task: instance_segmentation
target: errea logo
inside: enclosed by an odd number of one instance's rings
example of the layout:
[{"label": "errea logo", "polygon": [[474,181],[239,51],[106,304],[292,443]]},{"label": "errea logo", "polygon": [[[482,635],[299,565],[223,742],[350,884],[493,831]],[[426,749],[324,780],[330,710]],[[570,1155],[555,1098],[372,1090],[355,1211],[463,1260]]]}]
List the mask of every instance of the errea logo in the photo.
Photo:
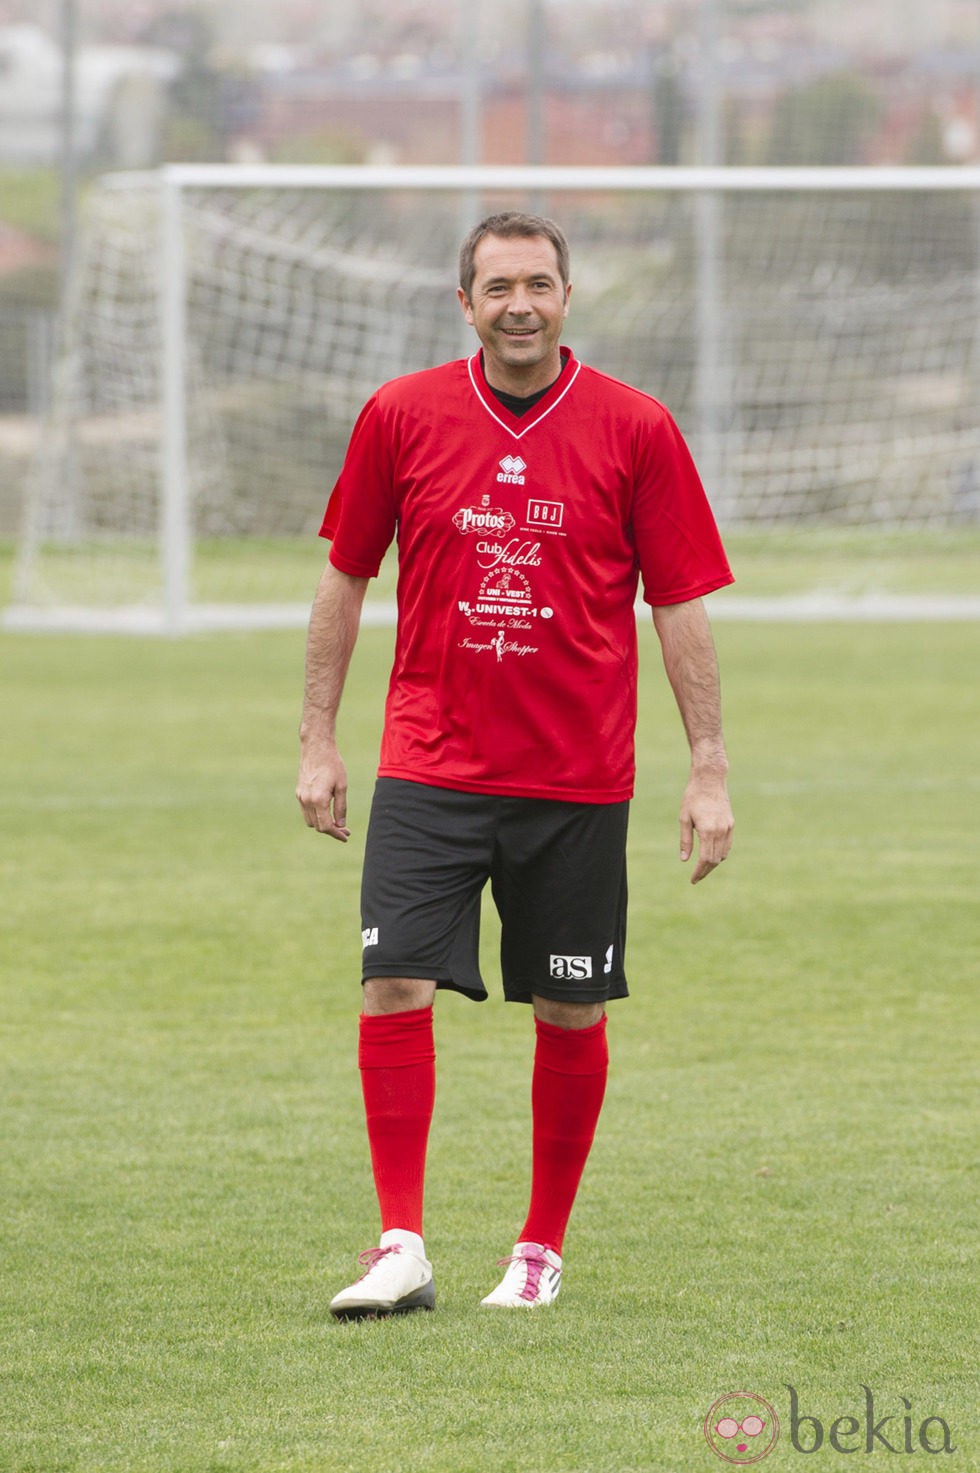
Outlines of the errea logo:
[{"label": "errea logo", "polygon": [[497,481],[501,483],[523,485],[525,484],[525,477],[523,473],[527,468],[526,464],[520,456],[513,456],[508,454],[499,462],[500,470],[497,475]]}]

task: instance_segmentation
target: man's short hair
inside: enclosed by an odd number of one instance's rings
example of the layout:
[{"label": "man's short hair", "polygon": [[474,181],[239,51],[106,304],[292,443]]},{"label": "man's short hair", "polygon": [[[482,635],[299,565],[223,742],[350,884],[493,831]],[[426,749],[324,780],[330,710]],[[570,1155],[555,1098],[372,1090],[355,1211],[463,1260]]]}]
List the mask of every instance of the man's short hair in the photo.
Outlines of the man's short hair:
[{"label": "man's short hair", "polygon": [[475,274],[475,252],[480,240],[489,235],[505,238],[522,238],[543,237],[549,240],[555,249],[558,267],[563,287],[567,287],[569,281],[570,259],[568,243],[562,229],[550,218],[514,211],[508,211],[489,215],[470,230],[462,244],[459,256],[459,284],[465,296],[469,301]]}]

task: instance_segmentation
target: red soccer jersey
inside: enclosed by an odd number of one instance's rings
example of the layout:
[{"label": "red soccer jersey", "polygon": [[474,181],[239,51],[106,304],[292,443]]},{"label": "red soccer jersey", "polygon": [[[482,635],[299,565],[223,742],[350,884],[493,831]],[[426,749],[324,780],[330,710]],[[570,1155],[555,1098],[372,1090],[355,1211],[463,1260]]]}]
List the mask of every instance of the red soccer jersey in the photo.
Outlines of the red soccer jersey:
[{"label": "red soccer jersey", "polygon": [[480,355],[396,379],[379,389],[360,414],[321,528],[336,568],[353,576],[374,577],[393,536],[398,536],[398,633],[387,702],[379,774],[465,791],[587,802],[616,802],[633,795],[637,669],[635,601],[640,577],[645,600],[653,606],[691,600],[733,581],[715,523],[691,456],[672,417],[657,401],[576,361],[563,347],[564,371],[543,398],[519,418],[503,407],[486,384]]}]

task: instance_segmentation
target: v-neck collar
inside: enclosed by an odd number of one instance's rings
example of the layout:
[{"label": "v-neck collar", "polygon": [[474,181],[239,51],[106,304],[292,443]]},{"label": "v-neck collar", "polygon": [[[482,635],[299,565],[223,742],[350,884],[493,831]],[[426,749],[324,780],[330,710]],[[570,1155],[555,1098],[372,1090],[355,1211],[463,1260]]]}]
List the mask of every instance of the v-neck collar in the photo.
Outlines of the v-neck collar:
[{"label": "v-neck collar", "polygon": [[472,386],[483,407],[493,420],[517,440],[521,439],[547,416],[562,400],[571,388],[581,368],[570,348],[562,346],[560,351],[565,363],[563,371],[534,407],[521,416],[515,415],[495,397],[487,382],[479,349],[468,361],[467,366]]}]

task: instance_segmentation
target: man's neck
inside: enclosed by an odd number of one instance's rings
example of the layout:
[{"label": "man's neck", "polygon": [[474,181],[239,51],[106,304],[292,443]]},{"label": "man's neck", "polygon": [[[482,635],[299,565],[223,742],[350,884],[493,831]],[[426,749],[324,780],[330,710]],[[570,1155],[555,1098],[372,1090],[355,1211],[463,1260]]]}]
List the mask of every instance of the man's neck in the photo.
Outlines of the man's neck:
[{"label": "man's neck", "polygon": [[481,351],[481,359],[485,378],[490,388],[500,393],[517,398],[527,398],[541,393],[551,386],[561,374],[565,362],[557,349],[554,355],[544,362],[525,369],[516,369],[489,358],[485,351]]}]

